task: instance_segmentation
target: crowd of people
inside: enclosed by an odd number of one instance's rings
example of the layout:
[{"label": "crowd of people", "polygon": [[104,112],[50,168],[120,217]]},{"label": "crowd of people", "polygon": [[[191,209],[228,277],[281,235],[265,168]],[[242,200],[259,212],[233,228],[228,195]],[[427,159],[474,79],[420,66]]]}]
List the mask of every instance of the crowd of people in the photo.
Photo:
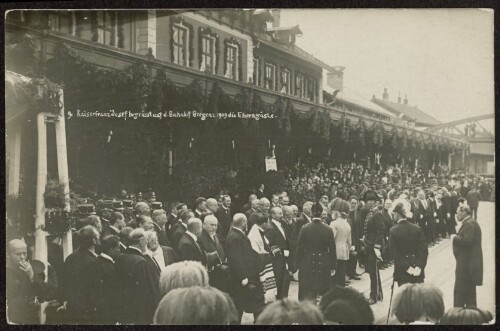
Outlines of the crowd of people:
[{"label": "crowd of people", "polygon": [[[487,196],[477,189],[486,185],[484,180],[440,173],[437,181],[397,166],[368,169],[352,164],[328,169],[321,164],[309,169],[299,163],[286,171],[286,184],[283,192],[268,192],[264,184],[255,189],[245,205],[233,207],[231,196],[200,197],[191,203],[173,202],[165,209],[160,201],[114,201],[108,206],[97,211],[84,205],[73,233],[73,253],[62,260],[62,243],[55,238],[49,238],[49,271],[28,260],[27,247],[22,239],[10,240],[7,247],[7,303],[9,320],[14,323],[36,324],[41,301],[45,303],[46,323],[71,324],[240,324],[244,312],[254,315],[254,324],[373,324],[374,318],[370,306],[384,299],[379,270],[394,264],[394,280],[400,288],[394,300],[393,313],[402,324],[423,321],[450,324],[461,322],[488,323],[488,313],[476,308],[475,286],[482,284],[482,265],[471,266],[471,260],[482,264],[480,232],[476,221],[478,201]],[[445,314],[440,291],[423,285],[429,247],[446,238],[452,238],[457,264],[454,310]],[[346,285],[360,279],[358,269],[369,273],[371,290],[368,298]],[[290,282],[298,282],[298,300],[289,298]],[[471,246],[474,253],[462,253]]]}]

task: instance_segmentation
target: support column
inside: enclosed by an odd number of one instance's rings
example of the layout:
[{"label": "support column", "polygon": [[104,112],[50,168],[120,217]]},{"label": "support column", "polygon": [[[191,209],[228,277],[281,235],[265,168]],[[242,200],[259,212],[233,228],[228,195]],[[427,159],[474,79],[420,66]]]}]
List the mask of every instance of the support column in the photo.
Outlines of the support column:
[{"label": "support column", "polygon": [[151,48],[155,57],[156,55],[156,10],[148,10],[146,11],[142,11],[137,14],[140,17],[137,17],[136,40],[136,47],[137,53],[144,55],[148,55],[148,49]]},{"label": "support column", "polygon": [[44,196],[47,178],[47,144],[45,115],[42,111],[37,116],[38,146],[37,175],[36,192],[36,199],[35,242],[34,259],[38,260],[47,265],[48,261],[48,257],[46,235],[47,235],[45,231],[41,229],[45,224],[45,216]]},{"label": "support column", "polygon": [[20,164],[21,142],[21,128],[16,128],[12,133],[12,137],[10,137],[9,142],[8,148],[9,152],[9,168],[8,189],[7,194],[12,195],[16,195],[19,193],[20,171]]},{"label": "support column", "polygon": [[[55,124],[56,141],[57,151],[57,158],[59,181],[60,183],[64,183],[64,189],[67,200],[65,210],[69,212],[70,211],[69,196],[69,181],[67,157],[66,132],[65,133],[64,99],[63,90],[59,89],[60,97],[61,112],[59,117]],[[72,235],[72,231],[70,230],[63,234],[62,241],[63,239],[63,256],[64,260],[73,252]]]}]

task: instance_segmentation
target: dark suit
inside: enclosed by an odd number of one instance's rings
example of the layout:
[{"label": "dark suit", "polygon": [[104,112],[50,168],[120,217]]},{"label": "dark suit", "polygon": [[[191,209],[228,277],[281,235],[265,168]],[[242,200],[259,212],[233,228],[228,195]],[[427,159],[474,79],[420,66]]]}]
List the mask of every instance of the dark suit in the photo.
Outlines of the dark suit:
[{"label": "dark suit", "polygon": [[[290,235],[287,231],[286,227],[282,225],[285,235],[284,237],[277,225],[271,220],[267,224],[265,234],[269,241],[269,245],[272,251],[279,247],[278,252],[272,254],[273,258],[273,269],[275,276],[277,288],[277,299],[285,298],[288,297],[288,293],[290,282],[290,276],[286,265],[290,255],[290,246],[289,239]],[[285,251],[288,251],[288,257],[285,256]]]},{"label": "dark suit", "polygon": [[120,232],[120,231],[108,225],[104,226],[103,225],[102,235],[101,233],[101,238],[103,238],[110,235],[118,236],[119,238]]},{"label": "dark suit", "polygon": [[258,199],[264,198],[265,196],[263,191],[259,190],[257,190],[256,195]]},{"label": "dark suit", "polygon": [[417,209],[416,212],[417,220],[417,224],[421,227],[425,234],[427,243],[430,243],[431,241],[428,225],[429,224],[430,226],[432,214],[432,206],[429,205],[429,201],[427,199],[426,202],[427,208],[425,207],[423,202],[419,199],[416,202]]},{"label": "dark suit", "polygon": [[[173,246],[172,247],[177,250],[178,250],[178,245],[181,238],[186,231],[186,227],[182,222],[178,221],[178,222],[174,224],[172,228],[170,230],[170,241]],[[179,253],[179,251],[176,252]]]},{"label": "dark suit", "polygon": [[177,219],[178,221],[178,216],[174,215],[171,212],[167,217],[167,222],[165,226],[165,228],[167,232],[172,228],[175,223],[176,225]]},{"label": "dark suit", "polygon": [[476,219],[477,219],[477,215],[478,205],[481,198],[481,196],[478,190],[474,189],[467,193],[467,201],[470,208],[472,212],[472,217]]},{"label": "dark suit", "polygon": [[383,209],[382,213],[384,220],[385,233],[384,234],[384,252],[382,256],[384,261],[383,263],[385,264],[389,263],[392,259],[391,252],[388,248],[387,250],[389,235],[390,230],[393,226],[393,222],[392,218],[387,209]]},{"label": "dark suit", "polygon": [[289,269],[294,274],[297,270],[295,262],[296,262],[296,252],[297,248],[298,234],[296,224],[296,220],[292,220],[292,221],[289,225],[287,222],[283,222],[282,224],[285,231],[289,236],[288,239],[289,243],[290,253],[289,257],[287,260],[288,265]]},{"label": "dark suit", "polygon": [[[406,283],[423,283],[425,276],[424,269],[427,263],[428,251],[424,233],[420,227],[404,219],[400,221],[390,229],[389,238],[389,246],[394,258],[394,280],[400,286]],[[405,272],[411,267],[419,267],[422,273],[418,276],[413,276]]]},{"label": "dark suit", "polygon": [[115,303],[116,301],[116,290],[115,286],[116,282],[115,277],[116,277],[114,261],[100,255],[99,255],[96,262],[91,267],[90,272],[91,281],[92,285],[91,290],[91,301],[94,305],[95,313],[94,317],[95,323],[104,324],[115,324],[117,321],[117,315]]},{"label": "dark suit", "polygon": [[216,217],[218,221],[217,235],[218,234],[220,239],[224,242],[226,237],[231,226],[232,221],[231,210],[229,209],[225,209],[221,206],[222,207],[218,208],[215,214]]},{"label": "dark suit", "polygon": [[158,278],[149,265],[142,253],[133,247],[128,247],[125,254],[120,255],[116,260],[115,265],[117,296],[116,306],[118,314],[118,321],[123,324],[151,324],[153,320],[153,316],[160,298]]},{"label": "dark suit", "polygon": [[227,273],[221,264],[226,262],[226,257],[225,253],[224,248],[216,233],[214,236],[215,240],[209,235],[207,231],[203,230],[202,235],[198,239],[199,244],[203,251],[209,254],[212,253],[217,252],[219,260],[214,263],[210,263],[207,261],[208,265],[207,265],[209,272],[209,281],[210,285],[219,289],[227,293],[227,284],[228,278]]},{"label": "dark suit", "polygon": [[175,263],[179,261],[179,257],[175,250],[173,248],[166,246],[160,246],[163,252],[163,254],[165,266]]},{"label": "dark suit", "polygon": [[166,231],[160,227],[157,223],[153,222],[153,227],[155,231],[157,234],[158,241],[161,246],[167,246],[172,247],[172,245],[169,239],[167,238]]},{"label": "dark suit", "polygon": [[67,307],[68,323],[83,324],[89,324],[93,323],[92,313],[93,311],[93,303],[90,295],[92,286],[91,275],[92,266],[97,262],[97,256],[93,253],[86,249],[81,248],[67,257],[63,266],[63,272],[60,278],[61,299],[68,302]]},{"label": "dark suit", "polygon": [[7,316],[7,321],[11,323],[22,324],[39,324],[38,311],[37,307],[29,303],[33,302],[36,295],[34,284],[30,280],[27,274],[18,267],[13,268],[9,267],[6,267],[6,296]]},{"label": "dark suit", "polygon": [[245,211],[246,218],[247,216],[248,223],[247,225],[248,229],[252,229],[250,228],[255,224],[254,222],[251,226],[250,223],[251,216],[254,212],[258,212],[258,210],[257,209],[253,209],[251,208]]},{"label": "dark suit", "polygon": [[457,235],[453,240],[453,251],[456,261],[456,266],[454,296],[454,307],[464,307],[465,304],[468,307],[476,306],[476,286],[481,286],[483,279],[482,237],[481,228],[477,222],[470,217],[464,221]]},{"label": "dark suit", "polygon": [[189,260],[201,262],[206,268],[207,264],[207,260],[206,255],[199,245],[188,233],[184,233],[179,241],[178,248],[179,255],[181,260],[184,261]]},{"label": "dark suit", "polygon": [[381,211],[377,208],[368,212],[366,219],[364,232],[365,234],[364,243],[366,262],[366,271],[369,273],[371,286],[370,298],[375,302],[383,300],[383,296],[379,271],[378,259],[375,253],[375,249],[379,249],[383,254],[383,245],[385,229],[384,220]]},{"label": "dark suit", "polygon": [[[240,229],[231,228],[226,239],[226,248],[228,269],[231,276],[231,280],[229,284],[229,292],[239,313],[240,321],[243,311],[254,313],[254,317],[261,312],[264,307],[264,298],[262,286],[259,277],[259,273],[262,268],[259,255],[257,252],[252,249],[250,240]],[[248,283],[245,287],[241,284],[244,279],[248,279]]]},{"label": "dark suit", "polygon": [[350,211],[349,215],[347,220],[351,228],[351,238],[352,244],[355,248],[356,253],[352,254],[353,253],[349,254],[349,261],[347,271],[347,275],[350,277],[354,277],[356,274],[356,269],[359,256],[358,255],[361,251],[361,243],[360,239],[362,238],[363,230],[360,225],[359,217],[359,213],[356,211]]},{"label": "dark suit", "polygon": [[457,209],[459,205],[458,201],[459,197],[459,196],[454,190],[450,195],[450,217],[448,225],[447,223],[448,233],[451,234],[455,234],[456,232],[456,222],[455,217]]},{"label": "dark suit", "polygon": [[[441,226],[442,235],[446,236],[446,233],[451,234],[451,226],[455,227],[454,214],[455,214],[452,210],[452,202],[451,195],[447,192],[443,193],[442,200],[442,214],[443,218],[442,219],[443,223]],[[453,222],[450,220],[452,220],[451,216],[453,216]],[[450,217],[448,217],[448,214],[450,214]]]},{"label": "dark suit", "polygon": [[333,230],[319,219],[315,219],[310,223],[305,225],[301,228],[298,239],[296,257],[296,264],[299,271],[299,300],[316,300],[317,294],[323,295],[331,286],[331,272],[336,269],[337,260],[336,253],[336,247]]},{"label": "dark suit", "polygon": [[310,218],[308,219],[306,215],[303,212],[298,218],[296,222],[296,230],[298,234],[300,234],[301,228],[305,225],[309,223],[310,223]]}]

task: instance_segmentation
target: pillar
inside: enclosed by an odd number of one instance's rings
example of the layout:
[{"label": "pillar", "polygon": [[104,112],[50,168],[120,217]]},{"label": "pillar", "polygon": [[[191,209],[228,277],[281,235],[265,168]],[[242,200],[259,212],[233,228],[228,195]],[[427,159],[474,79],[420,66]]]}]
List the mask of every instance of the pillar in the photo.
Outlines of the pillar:
[{"label": "pillar", "polygon": [[137,22],[136,33],[136,49],[138,54],[144,55],[148,55],[148,49],[151,48],[155,57],[156,55],[156,10],[148,10],[146,11],[141,11],[135,14],[139,16],[136,21]]},{"label": "pillar", "polygon": [[40,228],[45,225],[44,202],[44,195],[47,178],[47,141],[46,132],[45,113],[41,112],[37,115],[38,147],[37,173],[36,190],[36,198],[35,239],[34,259],[38,260],[47,265],[48,259],[46,235],[45,231]]},{"label": "pillar", "polygon": [[8,140],[9,162],[9,168],[8,189],[7,194],[12,195],[17,195],[19,192],[20,170],[20,164],[21,142],[21,128],[17,128],[12,131],[12,137]]},{"label": "pillar", "polygon": [[[65,127],[64,104],[63,89],[59,90],[60,95],[61,115],[55,123],[56,142],[57,154],[57,158],[59,181],[64,184],[65,188],[64,188],[67,199],[65,210],[70,211],[69,196],[69,181],[67,157],[67,153],[66,136]],[[72,237],[72,232],[70,230],[63,234],[63,258],[65,259],[73,252]]]}]

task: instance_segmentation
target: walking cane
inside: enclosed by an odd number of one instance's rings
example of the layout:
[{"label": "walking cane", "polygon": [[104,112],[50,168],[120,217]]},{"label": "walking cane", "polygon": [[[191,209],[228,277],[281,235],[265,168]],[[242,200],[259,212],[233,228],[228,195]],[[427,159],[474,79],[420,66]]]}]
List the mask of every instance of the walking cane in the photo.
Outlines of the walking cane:
[{"label": "walking cane", "polygon": [[390,314],[392,302],[394,287],[394,282],[395,284],[394,278],[391,286],[391,292],[389,308],[387,316],[386,325],[388,325],[389,321]]}]

